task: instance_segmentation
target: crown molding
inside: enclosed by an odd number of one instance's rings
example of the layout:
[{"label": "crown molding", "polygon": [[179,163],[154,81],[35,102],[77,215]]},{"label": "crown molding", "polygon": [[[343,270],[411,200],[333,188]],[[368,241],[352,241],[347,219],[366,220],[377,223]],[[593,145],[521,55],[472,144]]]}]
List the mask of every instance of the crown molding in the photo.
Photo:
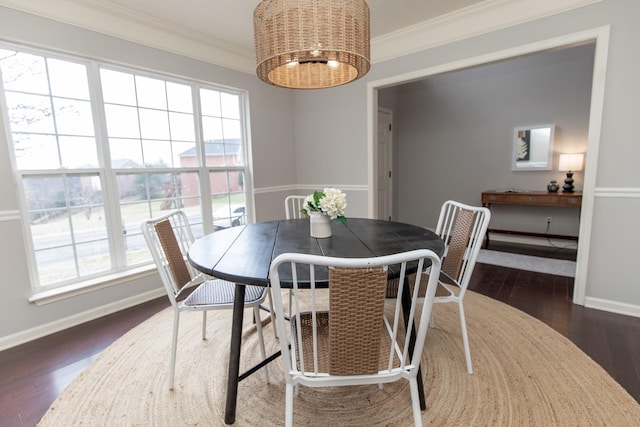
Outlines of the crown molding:
[{"label": "crown molding", "polygon": [[488,0],[481,3],[372,39],[371,43],[372,63],[385,61],[435,47],[509,27],[596,3],[603,0]]},{"label": "crown molding", "polygon": [[0,5],[17,10],[97,32],[209,63],[251,74],[255,72],[255,60],[253,50],[232,45],[222,40],[214,39],[200,32],[194,31],[103,0],[0,0]]},{"label": "crown molding", "polygon": [[[254,50],[236,46],[203,34],[104,0],[0,0],[0,5],[17,10],[144,45],[250,74],[255,72]],[[380,62],[471,37],[596,3],[603,0],[489,0],[379,37],[371,39],[372,63]]]}]

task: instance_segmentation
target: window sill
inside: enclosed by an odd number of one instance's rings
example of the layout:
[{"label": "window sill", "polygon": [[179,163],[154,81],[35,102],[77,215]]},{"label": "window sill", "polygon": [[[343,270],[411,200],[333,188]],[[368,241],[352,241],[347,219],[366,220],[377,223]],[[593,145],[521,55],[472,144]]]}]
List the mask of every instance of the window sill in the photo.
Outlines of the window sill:
[{"label": "window sill", "polygon": [[28,301],[37,305],[44,305],[77,296],[108,287],[121,284],[133,280],[155,274],[157,270],[154,264],[144,266],[122,272],[104,276],[90,280],[72,284],[32,294]]}]

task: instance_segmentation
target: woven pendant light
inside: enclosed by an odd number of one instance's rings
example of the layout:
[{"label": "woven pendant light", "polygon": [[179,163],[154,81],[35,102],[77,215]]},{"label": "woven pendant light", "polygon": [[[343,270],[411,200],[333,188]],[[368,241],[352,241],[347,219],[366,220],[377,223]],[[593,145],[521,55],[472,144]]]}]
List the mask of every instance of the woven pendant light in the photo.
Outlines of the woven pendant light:
[{"label": "woven pendant light", "polygon": [[272,85],[289,88],[304,89],[328,88],[351,82],[365,75],[370,69],[370,39],[369,8],[365,0],[262,0],[254,12],[254,32],[257,62],[257,74],[260,79]]}]

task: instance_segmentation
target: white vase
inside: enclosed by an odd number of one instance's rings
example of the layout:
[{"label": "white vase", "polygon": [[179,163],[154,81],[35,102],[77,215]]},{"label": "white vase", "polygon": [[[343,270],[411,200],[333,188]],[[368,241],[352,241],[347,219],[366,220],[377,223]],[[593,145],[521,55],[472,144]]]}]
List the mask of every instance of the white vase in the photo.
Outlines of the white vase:
[{"label": "white vase", "polygon": [[311,211],[310,214],[310,233],[311,237],[320,238],[326,238],[331,237],[332,233],[331,222],[330,217],[322,213]]}]

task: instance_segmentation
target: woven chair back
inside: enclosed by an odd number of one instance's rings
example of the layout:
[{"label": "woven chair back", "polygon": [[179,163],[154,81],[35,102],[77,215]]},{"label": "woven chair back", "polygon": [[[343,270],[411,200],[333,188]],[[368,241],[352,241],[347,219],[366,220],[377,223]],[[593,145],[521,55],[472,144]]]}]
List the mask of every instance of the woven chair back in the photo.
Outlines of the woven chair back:
[{"label": "woven chair back", "polygon": [[176,291],[180,290],[191,281],[191,276],[184,259],[184,255],[182,252],[171,223],[168,218],[155,224],[155,229],[162,249],[165,255],[168,268],[175,282]]},{"label": "woven chair back", "polygon": [[459,277],[465,254],[467,250],[475,220],[476,212],[460,209],[455,216],[454,223],[450,234],[446,237],[448,247],[446,256],[443,261],[442,267],[442,271],[451,277],[456,279]]},{"label": "woven chair back", "polygon": [[361,269],[331,268],[329,272],[330,287],[329,292],[329,351],[330,357],[329,374],[334,375],[349,375],[372,374],[378,372],[380,363],[381,337],[383,330],[383,316],[385,292],[387,284],[387,272],[384,267]]}]

